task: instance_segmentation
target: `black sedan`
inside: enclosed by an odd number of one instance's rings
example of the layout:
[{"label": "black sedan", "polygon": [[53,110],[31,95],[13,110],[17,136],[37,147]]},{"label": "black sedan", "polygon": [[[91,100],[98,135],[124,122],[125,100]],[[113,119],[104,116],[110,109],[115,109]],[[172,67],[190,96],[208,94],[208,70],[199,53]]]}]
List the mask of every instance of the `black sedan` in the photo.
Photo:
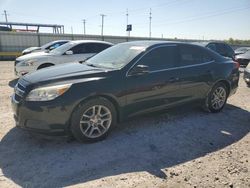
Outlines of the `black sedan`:
[{"label": "black sedan", "polygon": [[88,60],[84,64],[76,63],[66,64],[55,67],[40,70],[30,74],[26,75],[19,80],[15,88],[15,92],[12,97],[12,105],[17,126],[21,128],[39,133],[44,133],[52,135],[67,135],[72,134],[78,141],[96,141],[105,138],[112,128],[119,122],[133,116],[188,103],[191,102],[199,104],[209,111],[214,113],[222,110],[229,96],[235,93],[238,85],[239,78],[238,63],[223,57],[214,52],[203,47],[191,44],[171,42],[147,41],[141,41],[139,42],[131,42],[118,44],[100,53]]}]

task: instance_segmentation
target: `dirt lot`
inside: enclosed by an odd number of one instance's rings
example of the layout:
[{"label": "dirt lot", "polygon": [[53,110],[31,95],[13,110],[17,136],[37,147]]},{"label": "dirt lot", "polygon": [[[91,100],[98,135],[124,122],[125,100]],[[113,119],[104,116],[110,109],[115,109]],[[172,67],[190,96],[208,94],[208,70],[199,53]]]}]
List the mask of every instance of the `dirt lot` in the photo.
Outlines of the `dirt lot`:
[{"label": "dirt lot", "polygon": [[34,136],[16,128],[12,116],[9,96],[14,91],[10,86],[14,85],[13,62],[0,62],[0,164],[0,187],[64,187],[68,186],[77,187],[182,187],[250,187],[250,102],[249,98],[250,92],[241,78],[237,94],[230,98],[227,105],[222,113],[216,114],[205,113],[195,106],[188,109],[181,108],[154,115],[141,117],[123,123],[111,133],[107,139],[101,142],[92,144],[81,144],[74,141],[68,142],[64,139],[46,139]]}]

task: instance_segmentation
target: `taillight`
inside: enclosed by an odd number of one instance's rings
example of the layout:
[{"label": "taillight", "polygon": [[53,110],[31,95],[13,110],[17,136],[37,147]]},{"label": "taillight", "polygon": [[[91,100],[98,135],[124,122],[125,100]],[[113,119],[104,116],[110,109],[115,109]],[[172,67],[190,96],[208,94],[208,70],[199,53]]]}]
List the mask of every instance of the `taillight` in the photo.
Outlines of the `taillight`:
[{"label": "taillight", "polygon": [[236,70],[237,69],[241,68],[240,67],[240,63],[238,61],[234,60],[233,62],[234,62]]}]

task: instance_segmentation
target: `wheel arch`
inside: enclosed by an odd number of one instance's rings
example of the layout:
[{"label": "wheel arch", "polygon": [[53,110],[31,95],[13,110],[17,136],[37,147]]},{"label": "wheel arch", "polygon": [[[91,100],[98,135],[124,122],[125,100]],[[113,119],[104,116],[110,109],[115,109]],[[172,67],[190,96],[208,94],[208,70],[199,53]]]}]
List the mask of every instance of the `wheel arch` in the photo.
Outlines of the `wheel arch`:
[{"label": "wheel arch", "polygon": [[68,129],[70,129],[72,118],[73,113],[74,113],[78,106],[86,102],[86,101],[98,98],[102,98],[105,99],[111,103],[114,107],[116,111],[117,118],[117,122],[120,122],[121,118],[121,115],[120,106],[118,102],[114,97],[107,94],[102,94],[98,95],[93,95],[83,99],[75,105],[70,115],[69,123],[68,125]]},{"label": "wheel arch", "polygon": [[229,82],[230,81],[228,81],[224,79],[220,79],[222,80],[218,80],[218,81],[214,83],[213,88],[216,84],[221,83],[222,83],[226,86],[228,94],[229,95],[231,90],[231,86]]},{"label": "wheel arch", "polygon": [[40,64],[37,68],[37,70],[43,68],[50,66],[54,66],[56,64],[53,63],[48,62]]}]

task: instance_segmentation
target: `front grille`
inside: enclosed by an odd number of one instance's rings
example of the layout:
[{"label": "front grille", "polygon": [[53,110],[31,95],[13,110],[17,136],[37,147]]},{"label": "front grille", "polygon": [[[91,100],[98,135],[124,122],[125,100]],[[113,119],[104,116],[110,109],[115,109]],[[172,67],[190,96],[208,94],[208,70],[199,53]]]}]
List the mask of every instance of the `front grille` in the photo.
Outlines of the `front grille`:
[{"label": "front grille", "polygon": [[15,95],[15,100],[18,102],[20,102],[22,99],[25,93],[25,89],[27,88],[18,82],[15,87],[14,89]]}]

